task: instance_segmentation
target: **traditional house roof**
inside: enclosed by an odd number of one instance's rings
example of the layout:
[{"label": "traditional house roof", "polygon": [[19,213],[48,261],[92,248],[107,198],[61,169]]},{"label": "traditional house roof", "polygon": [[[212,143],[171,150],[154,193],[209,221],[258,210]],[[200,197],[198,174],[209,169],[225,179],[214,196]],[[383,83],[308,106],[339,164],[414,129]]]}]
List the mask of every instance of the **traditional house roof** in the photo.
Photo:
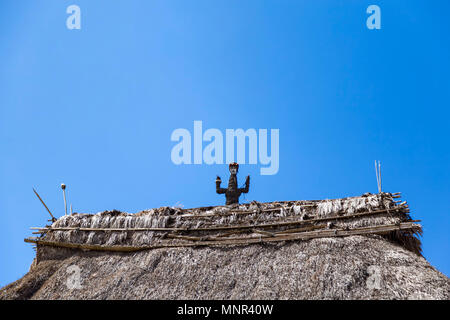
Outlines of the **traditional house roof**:
[{"label": "traditional house roof", "polygon": [[407,202],[396,201],[400,194],[380,193],[340,199],[313,201],[289,201],[262,203],[254,202],[245,204],[187,209],[164,207],[148,210],[133,214],[116,211],[107,211],[95,214],[74,214],[62,217],[51,225],[43,228],[37,228],[42,237],[25,239],[26,241],[48,246],[77,248],[108,251],[137,251],[161,247],[200,246],[216,246],[297,240],[304,240],[321,237],[339,237],[352,235],[381,234],[401,244],[415,253],[420,254],[420,242],[416,235],[421,234],[421,226],[411,219]]},{"label": "traditional house roof", "polygon": [[[28,238],[24,241],[36,244],[37,254],[29,273],[19,280],[0,291],[0,298],[64,299],[69,298],[92,299],[124,298],[141,299],[397,299],[449,299],[450,280],[432,267],[421,255],[420,235],[422,230],[417,220],[411,220],[407,203],[400,200],[400,193],[369,194],[341,199],[306,201],[253,202],[244,204],[186,209],[169,207],[147,210],[134,214],[115,211],[107,211],[95,214],[74,214],[62,217],[48,226],[32,228],[41,236]],[[64,290],[67,267],[75,265],[81,269],[82,283],[78,290]]]}]

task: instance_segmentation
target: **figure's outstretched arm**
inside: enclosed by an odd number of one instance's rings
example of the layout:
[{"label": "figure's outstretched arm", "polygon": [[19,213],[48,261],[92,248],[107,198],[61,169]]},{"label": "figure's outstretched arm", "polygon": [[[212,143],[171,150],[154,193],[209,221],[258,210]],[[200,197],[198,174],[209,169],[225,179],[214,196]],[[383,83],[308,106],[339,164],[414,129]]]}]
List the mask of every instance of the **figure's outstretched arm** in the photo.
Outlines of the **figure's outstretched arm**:
[{"label": "figure's outstretched arm", "polygon": [[247,176],[245,183],[245,187],[244,188],[240,188],[239,191],[242,193],[247,193],[249,192],[250,176]]},{"label": "figure's outstretched arm", "polygon": [[221,194],[222,194],[226,193],[226,189],[224,188],[219,187],[221,186],[221,178],[218,176],[217,175],[216,182],[216,193]]}]

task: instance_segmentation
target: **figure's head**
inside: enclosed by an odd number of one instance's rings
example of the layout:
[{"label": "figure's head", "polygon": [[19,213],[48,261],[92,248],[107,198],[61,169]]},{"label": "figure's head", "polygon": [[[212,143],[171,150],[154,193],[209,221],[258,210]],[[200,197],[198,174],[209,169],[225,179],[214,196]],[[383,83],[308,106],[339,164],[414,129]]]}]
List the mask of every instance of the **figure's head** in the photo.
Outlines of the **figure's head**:
[{"label": "figure's head", "polygon": [[231,174],[237,174],[239,168],[239,164],[235,162],[231,163],[229,165],[229,170]]}]

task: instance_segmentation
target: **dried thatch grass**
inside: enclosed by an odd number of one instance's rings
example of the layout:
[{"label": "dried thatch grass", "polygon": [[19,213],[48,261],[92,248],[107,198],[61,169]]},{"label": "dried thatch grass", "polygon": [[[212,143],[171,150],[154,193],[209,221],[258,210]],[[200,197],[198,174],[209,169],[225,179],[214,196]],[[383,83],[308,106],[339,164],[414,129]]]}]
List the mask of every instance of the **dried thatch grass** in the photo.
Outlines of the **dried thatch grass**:
[{"label": "dried thatch grass", "polygon": [[[242,247],[219,247],[158,249],[133,253],[106,253],[74,251],[69,249],[51,248],[48,257],[35,266],[21,279],[0,290],[0,299],[286,299],[450,299],[450,282],[448,278],[436,270],[423,258],[378,236],[354,236],[343,238],[323,238],[300,242],[282,243],[271,245],[259,244]],[[80,268],[81,289],[68,289],[67,282],[73,274],[67,270],[74,265]]]},{"label": "dried thatch grass", "polygon": [[[85,251],[41,245],[37,246],[37,256],[28,274],[0,291],[0,298],[7,299],[275,299],[449,299],[449,279],[430,266],[420,254],[419,229],[390,232],[384,235],[352,236],[341,238],[321,238],[302,241],[220,247],[163,248],[130,253]],[[262,237],[267,233],[292,231],[296,228],[354,229],[359,227],[391,225],[411,220],[406,206],[398,206],[392,194],[384,193],[375,195],[367,194],[360,197],[319,201],[292,201],[269,203],[252,202],[248,204],[188,209],[164,207],[131,214],[115,211],[110,211],[94,214],[75,214],[63,217],[52,224],[51,228],[116,228],[120,230],[46,230],[40,239],[56,242],[113,246],[136,246],[163,243],[175,244],[211,236],[227,239],[254,236]],[[67,289],[68,269],[72,264],[80,268],[82,289]],[[277,221],[301,223],[302,225],[252,228]],[[135,228],[178,228],[184,231],[152,230],[139,231],[125,230]],[[238,230],[221,230],[225,228],[249,226]]]}]

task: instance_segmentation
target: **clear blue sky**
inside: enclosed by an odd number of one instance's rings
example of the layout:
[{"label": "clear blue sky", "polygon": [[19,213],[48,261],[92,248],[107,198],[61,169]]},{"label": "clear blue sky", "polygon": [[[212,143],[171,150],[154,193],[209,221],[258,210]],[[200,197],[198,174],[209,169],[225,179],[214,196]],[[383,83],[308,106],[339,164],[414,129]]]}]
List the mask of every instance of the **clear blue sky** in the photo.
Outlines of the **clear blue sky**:
[{"label": "clear blue sky", "polygon": [[[179,127],[193,130],[193,120],[202,120],[204,128],[280,129],[280,169],[277,175],[263,176],[259,174],[260,165],[242,165],[239,177],[240,185],[248,173],[252,176],[250,191],[244,200],[265,201],[346,197],[377,191],[373,161],[381,159],[384,191],[401,192],[410,205],[412,216],[421,220],[424,227],[423,247],[425,257],[439,270],[450,276],[449,147],[450,56],[449,35],[450,1],[373,0],[369,1],[284,1],[233,1],[165,1],[9,0],[0,3],[0,135],[1,139],[0,176],[0,287],[26,274],[35,252],[22,240],[31,234],[29,227],[45,225],[49,216],[31,191],[34,186],[58,217],[64,211],[60,182],[67,183],[69,201],[77,212],[96,212],[113,209],[134,212],[149,208],[181,204],[186,207],[223,204],[225,198],[215,194],[214,181],[218,173],[226,183],[227,165],[174,165],[169,157],[175,142],[170,141],[171,132]],[[382,14],[382,30],[367,30],[365,9],[371,4],[379,4]],[[67,30],[66,25],[66,7],[76,3],[81,9],[81,30]]]}]

